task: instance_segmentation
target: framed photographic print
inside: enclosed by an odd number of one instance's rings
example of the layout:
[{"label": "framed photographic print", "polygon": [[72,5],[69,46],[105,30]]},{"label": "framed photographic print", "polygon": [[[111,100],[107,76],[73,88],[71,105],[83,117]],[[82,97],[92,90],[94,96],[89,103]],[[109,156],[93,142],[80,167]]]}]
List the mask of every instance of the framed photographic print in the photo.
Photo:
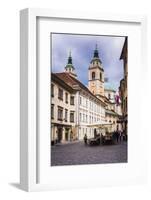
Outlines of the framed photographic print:
[{"label": "framed photographic print", "polygon": [[142,118],[142,106],[143,98],[142,93],[145,83],[146,53],[146,18],[143,16],[128,16],[104,15],[97,13],[81,13],[53,11],[45,9],[25,9],[20,12],[21,19],[20,28],[21,33],[20,42],[21,46],[20,95],[21,102],[20,107],[21,114],[20,127],[21,138],[20,147],[20,177],[21,187],[27,191],[79,188],[86,187],[96,187],[114,185],[126,185],[146,182],[147,173],[146,170],[146,163],[145,134],[143,131],[145,124]]}]

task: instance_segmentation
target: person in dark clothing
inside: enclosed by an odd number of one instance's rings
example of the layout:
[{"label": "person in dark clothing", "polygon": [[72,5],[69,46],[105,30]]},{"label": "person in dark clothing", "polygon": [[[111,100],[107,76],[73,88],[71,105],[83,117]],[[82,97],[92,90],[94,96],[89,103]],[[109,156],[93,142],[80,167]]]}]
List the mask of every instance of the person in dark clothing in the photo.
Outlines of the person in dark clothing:
[{"label": "person in dark clothing", "polygon": [[119,138],[119,133],[120,132],[116,131],[116,138],[118,144]]},{"label": "person in dark clothing", "polygon": [[87,145],[87,135],[85,133],[84,140],[85,145]]},{"label": "person in dark clothing", "polygon": [[122,132],[123,131],[119,130],[119,135],[120,143],[122,140]]},{"label": "person in dark clothing", "polygon": [[116,139],[116,131],[114,131],[113,134],[113,140],[115,143]]},{"label": "person in dark clothing", "polygon": [[96,138],[97,134],[96,127],[94,130],[94,138]]}]

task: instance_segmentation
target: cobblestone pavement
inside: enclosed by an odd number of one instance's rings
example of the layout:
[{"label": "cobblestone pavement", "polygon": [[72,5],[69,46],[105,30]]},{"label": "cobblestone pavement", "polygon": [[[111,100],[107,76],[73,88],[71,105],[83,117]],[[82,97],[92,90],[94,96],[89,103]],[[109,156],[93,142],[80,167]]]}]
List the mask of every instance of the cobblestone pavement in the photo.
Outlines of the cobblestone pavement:
[{"label": "cobblestone pavement", "polygon": [[60,144],[51,147],[51,166],[71,165],[90,164],[96,164],[115,163],[123,163],[127,162],[127,143],[123,142],[116,144],[93,146],[85,146],[83,142],[75,142],[77,143]]}]

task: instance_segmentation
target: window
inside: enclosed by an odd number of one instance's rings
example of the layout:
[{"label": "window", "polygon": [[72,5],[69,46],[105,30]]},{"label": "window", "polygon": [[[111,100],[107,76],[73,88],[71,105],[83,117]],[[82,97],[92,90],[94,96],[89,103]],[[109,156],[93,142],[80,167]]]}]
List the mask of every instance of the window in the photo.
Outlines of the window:
[{"label": "window", "polygon": [[55,85],[51,84],[51,97],[54,97],[54,86]]},{"label": "window", "polygon": [[71,111],[70,114],[70,122],[74,122],[74,111]]},{"label": "window", "polygon": [[58,120],[61,121],[63,120],[63,108],[59,106],[58,107]]},{"label": "window", "polygon": [[65,96],[65,102],[68,103],[68,93],[66,91]]},{"label": "window", "polygon": [[96,79],[95,78],[95,72],[92,72],[92,80]]},{"label": "window", "polygon": [[60,88],[59,87],[58,94],[58,98],[62,100],[63,100],[63,90]]},{"label": "window", "polygon": [[87,114],[86,116],[86,124],[87,122]]},{"label": "window", "polygon": [[74,105],[74,96],[70,96],[70,105]]},{"label": "window", "polygon": [[100,73],[100,79],[102,82],[102,73]]},{"label": "window", "polygon": [[82,120],[82,114],[80,112],[80,123]]},{"label": "window", "polygon": [[54,104],[51,104],[51,119],[54,119]]},{"label": "window", "polygon": [[82,97],[80,97],[80,106],[82,103]]},{"label": "window", "polygon": [[68,114],[68,110],[66,108],[65,110],[65,122],[67,122]]},{"label": "window", "polygon": [[86,98],[86,109],[88,106],[88,102]]}]

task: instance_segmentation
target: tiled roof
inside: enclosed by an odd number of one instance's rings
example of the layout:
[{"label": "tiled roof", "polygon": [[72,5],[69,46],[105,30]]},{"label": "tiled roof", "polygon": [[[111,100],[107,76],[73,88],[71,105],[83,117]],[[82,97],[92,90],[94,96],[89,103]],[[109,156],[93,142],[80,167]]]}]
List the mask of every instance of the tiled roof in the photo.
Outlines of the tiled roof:
[{"label": "tiled roof", "polygon": [[105,103],[103,102],[99,99],[92,93],[90,91],[86,86],[77,79],[71,76],[70,75],[68,72],[63,72],[61,73],[55,73],[56,75],[57,76],[70,86],[70,87],[75,88],[75,86],[79,86],[79,88],[85,90],[87,92],[96,99],[100,101],[101,101],[102,105],[103,104]]},{"label": "tiled roof", "polygon": [[51,73],[51,80],[58,83],[58,84],[62,86],[69,91],[72,92],[74,91],[72,87],[64,81],[58,76],[54,73]]}]

